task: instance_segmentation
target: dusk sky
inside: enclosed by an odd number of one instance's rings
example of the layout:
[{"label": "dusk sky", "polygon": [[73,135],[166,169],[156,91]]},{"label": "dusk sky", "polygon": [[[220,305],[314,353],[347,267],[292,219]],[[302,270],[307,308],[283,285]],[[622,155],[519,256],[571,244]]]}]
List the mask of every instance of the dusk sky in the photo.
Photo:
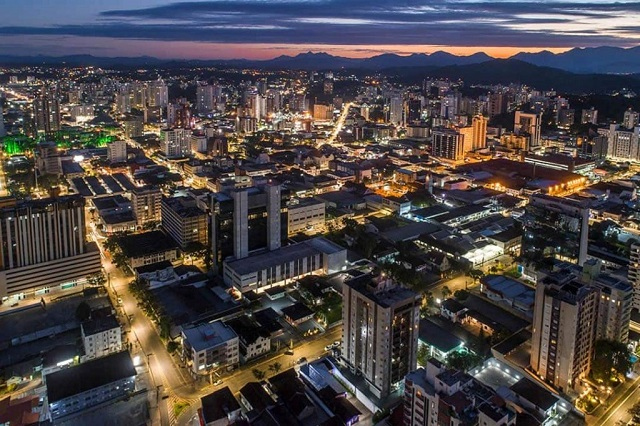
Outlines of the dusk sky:
[{"label": "dusk sky", "polygon": [[520,51],[537,51],[545,49],[558,52],[574,47],[603,46],[631,47],[640,44],[640,2],[580,1],[575,0],[531,2],[504,1],[426,0],[230,0],[208,1],[131,0],[3,0],[0,9],[0,54],[28,55],[41,54],[56,56],[71,54],[90,54],[98,56],[152,56],[166,58],[226,59],[231,58],[270,58],[283,54],[324,51],[342,56],[363,57],[388,52],[401,53],[445,51],[465,55],[480,51],[499,57],[509,56]]}]

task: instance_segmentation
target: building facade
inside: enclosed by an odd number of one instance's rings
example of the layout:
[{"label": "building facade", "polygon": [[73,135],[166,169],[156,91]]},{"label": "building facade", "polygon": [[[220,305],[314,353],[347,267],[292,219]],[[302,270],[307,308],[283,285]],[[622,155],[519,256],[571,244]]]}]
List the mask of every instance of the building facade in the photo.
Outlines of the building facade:
[{"label": "building facade", "polygon": [[90,359],[102,357],[122,350],[122,331],[120,325],[114,315],[108,315],[108,316],[90,319],[81,324],[81,334],[86,358]]},{"label": "building facade", "polygon": [[388,278],[382,276],[374,277],[367,275],[343,283],[343,324],[342,357],[353,372],[363,374],[371,392],[379,398],[384,398],[400,386],[406,375],[416,367],[417,359],[420,296],[411,290],[396,285]]},{"label": "building facade", "polygon": [[200,244],[204,246],[208,245],[208,217],[206,213],[197,207],[195,199],[188,197],[174,197],[170,198],[164,197],[161,203],[161,209],[162,227],[176,242],[183,251],[191,244]]},{"label": "building facade", "polygon": [[225,369],[229,371],[237,367],[239,363],[239,339],[236,333],[228,326],[219,320],[214,322],[204,324],[182,330],[182,358],[185,363],[194,377],[204,374],[208,374],[219,369]]},{"label": "building facade", "polygon": [[158,187],[150,186],[146,186],[144,187],[136,187],[132,192],[132,210],[138,226],[141,226],[149,222],[160,222],[162,217],[161,212],[162,193]]}]

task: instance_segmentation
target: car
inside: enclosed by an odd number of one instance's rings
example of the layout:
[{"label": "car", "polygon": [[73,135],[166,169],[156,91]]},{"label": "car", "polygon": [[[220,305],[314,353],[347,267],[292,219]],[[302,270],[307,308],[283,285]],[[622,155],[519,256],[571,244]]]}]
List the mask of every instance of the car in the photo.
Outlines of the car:
[{"label": "car", "polygon": [[224,382],[220,379],[216,380],[213,384],[214,386],[218,386],[222,384]]},{"label": "car", "polygon": [[122,297],[121,299],[120,296],[117,300],[118,305],[122,305],[123,303]]},{"label": "car", "polygon": [[338,347],[341,346],[341,341],[334,341],[333,344],[334,347]]},{"label": "car", "polygon": [[297,363],[300,364],[307,363],[307,358],[305,357],[300,357],[302,358],[298,359]]},{"label": "car", "polygon": [[285,350],[285,355],[292,355],[294,354],[293,350],[287,350],[286,352]]},{"label": "car", "polygon": [[324,347],[324,351],[330,351],[333,347],[332,345],[328,345]]}]

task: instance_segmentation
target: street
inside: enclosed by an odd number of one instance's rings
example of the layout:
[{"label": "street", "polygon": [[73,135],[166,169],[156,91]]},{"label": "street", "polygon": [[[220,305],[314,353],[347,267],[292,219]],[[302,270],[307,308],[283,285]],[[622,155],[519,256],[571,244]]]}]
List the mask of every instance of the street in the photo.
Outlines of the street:
[{"label": "street", "polygon": [[601,416],[587,416],[587,423],[596,426],[614,426],[620,424],[626,424],[630,421],[632,416],[627,411],[640,400],[640,377],[637,377],[631,384],[617,399],[614,404],[609,407]]}]

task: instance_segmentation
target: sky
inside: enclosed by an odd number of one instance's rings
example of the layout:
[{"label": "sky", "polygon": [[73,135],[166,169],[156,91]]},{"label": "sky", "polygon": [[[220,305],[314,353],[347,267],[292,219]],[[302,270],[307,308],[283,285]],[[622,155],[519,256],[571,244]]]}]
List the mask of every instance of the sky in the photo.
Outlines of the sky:
[{"label": "sky", "polygon": [[496,57],[507,57],[521,51],[533,52],[543,50],[561,52],[576,47],[616,46],[631,47],[640,44],[640,1],[568,0],[517,1],[507,0],[199,0],[0,0],[0,54],[59,56],[73,54],[91,54],[97,56],[149,56],[180,59],[230,59],[237,58],[264,59],[310,51],[353,57],[368,57],[383,53],[431,53],[440,49],[460,56],[482,51]]}]

